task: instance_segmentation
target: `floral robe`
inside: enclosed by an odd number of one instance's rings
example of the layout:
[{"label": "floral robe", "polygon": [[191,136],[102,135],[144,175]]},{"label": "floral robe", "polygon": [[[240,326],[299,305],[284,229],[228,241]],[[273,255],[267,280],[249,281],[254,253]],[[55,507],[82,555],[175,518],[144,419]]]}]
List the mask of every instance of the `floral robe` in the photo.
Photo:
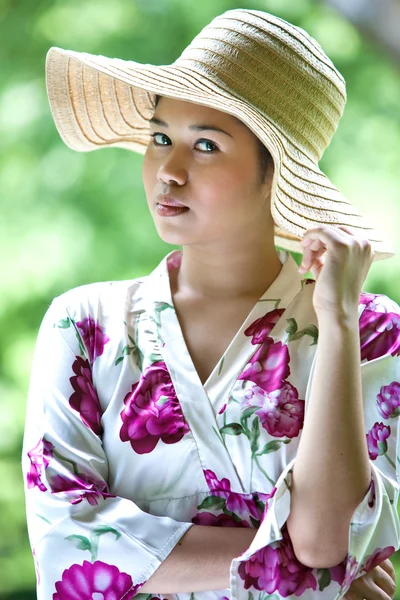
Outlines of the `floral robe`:
[{"label": "floral robe", "polygon": [[[36,568],[38,600],[108,600],[164,598],[168,600],[261,600],[303,596],[304,600],[341,598],[354,580],[399,549],[398,495],[400,387],[400,308],[390,297],[362,292],[359,304],[359,322],[365,429],[372,473],[371,486],[351,518],[346,559],[334,568],[312,569],[297,561],[286,525],[290,508],[290,481],[305,416],[318,342],[318,323],[312,302],[315,281],[301,276],[290,252],[278,251],[282,270],[251,311],[204,385],[200,380],[187,349],[172,300],[168,270],[179,266],[182,250],[172,250],[148,276],[134,280],[93,283],[70,290],[54,299],[41,324],[33,360],[22,455],[29,536]],[[230,562],[230,588],[177,594],[144,594],[139,591],[193,524],[221,527],[244,527],[258,529],[250,548]]]}]

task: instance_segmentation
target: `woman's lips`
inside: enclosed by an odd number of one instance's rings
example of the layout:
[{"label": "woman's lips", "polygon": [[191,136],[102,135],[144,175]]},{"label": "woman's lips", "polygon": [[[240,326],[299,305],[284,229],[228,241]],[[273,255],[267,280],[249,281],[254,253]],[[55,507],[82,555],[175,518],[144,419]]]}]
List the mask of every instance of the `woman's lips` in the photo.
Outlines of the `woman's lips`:
[{"label": "woman's lips", "polygon": [[158,203],[156,208],[157,212],[160,216],[177,216],[189,211],[189,207],[176,207],[168,206],[161,204]]}]

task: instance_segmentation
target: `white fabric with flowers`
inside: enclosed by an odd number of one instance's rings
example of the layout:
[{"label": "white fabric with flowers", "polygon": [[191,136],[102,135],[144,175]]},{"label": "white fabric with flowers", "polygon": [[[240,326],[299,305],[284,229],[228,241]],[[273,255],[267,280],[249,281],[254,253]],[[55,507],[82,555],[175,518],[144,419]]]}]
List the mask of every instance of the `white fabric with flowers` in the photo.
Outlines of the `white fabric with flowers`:
[{"label": "white fabric with flowers", "polygon": [[[348,555],[342,563],[330,569],[311,569],[296,559],[286,525],[290,507],[290,477],[301,436],[318,344],[318,321],[311,301],[315,282],[300,275],[291,253],[280,249],[281,272],[253,308],[203,386],[187,349],[173,303],[168,272],[179,267],[182,251],[173,249],[149,275],[135,280],[94,283],[72,289],[54,299],[44,318],[37,339],[31,375],[22,458],[29,535],[36,567],[38,600],[119,600],[157,598],[171,600],[260,600],[303,596],[304,600],[341,598],[353,580],[399,549],[399,521],[397,511],[399,480],[400,349],[400,308],[390,297],[363,292],[358,303],[365,432],[372,472],[371,488],[353,514],[349,531]],[[144,594],[139,591],[192,525],[257,528],[251,547],[231,562],[229,589],[174,594]]]}]

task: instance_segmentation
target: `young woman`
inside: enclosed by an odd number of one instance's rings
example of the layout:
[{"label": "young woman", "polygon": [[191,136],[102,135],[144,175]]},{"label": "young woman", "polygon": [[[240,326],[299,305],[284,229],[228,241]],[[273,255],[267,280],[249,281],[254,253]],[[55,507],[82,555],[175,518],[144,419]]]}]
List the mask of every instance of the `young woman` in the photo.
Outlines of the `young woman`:
[{"label": "young woman", "polygon": [[[38,599],[125,599],[137,597],[262,600],[267,596],[338,599],[344,595],[369,600],[386,600],[394,595],[394,572],[387,558],[399,548],[397,447],[400,379],[400,307],[389,297],[361,291],[372,262],[394,254],[318,168],[318,161],[336,129],[345,101],[344,80],[320,47],[306,32],[265,12],[237,9],[217,17],[198,35],[173,65],[158,67],[52,48],[47,61],[48,94],[55,122],[64,141],[75,150],[84,151],[115,145],[143,153],[143,181],[149,209],[161,239],[183,249],[170,252],[148,276],[132,280],[87,284],[56,297],[42,320],[33,362],[23,453],[29,534],[36,563]],[[299,270],[289,250],[304,251]],[[315,279],[302,277],[309,268]]]}]

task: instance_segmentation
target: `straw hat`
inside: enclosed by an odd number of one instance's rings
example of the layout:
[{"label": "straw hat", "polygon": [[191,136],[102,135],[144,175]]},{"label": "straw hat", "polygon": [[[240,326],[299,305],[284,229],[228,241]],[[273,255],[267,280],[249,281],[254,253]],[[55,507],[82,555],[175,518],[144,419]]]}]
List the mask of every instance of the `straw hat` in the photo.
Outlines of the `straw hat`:
[{"label": "straw hat", "polygon": [[290,251],[302,253],[301,240],[306,230],[321,224],[350,226],[356,234],[369,240],[375,253],[374,261],[389,258],[395,254],[380,235],[339,191],[317,165],[337,128],[346,102],[345,81],[318,43],[302,29],[266,12],[256,10],[236,9],[227,11],[213,19],[194,39],[174,63],[159,66],[52,47],[48,52],[46,62],[47,91],[54,120],[63,141],[71,148],[78,151],[90,151],[112,146],[124,148],[144,154],[150,140],[149,120],[155,110],[155,94],[201,104],[231,114],[245,123],[270,151],[275,165],[271,196],[271,211],[275,226],[275,245]]}]

